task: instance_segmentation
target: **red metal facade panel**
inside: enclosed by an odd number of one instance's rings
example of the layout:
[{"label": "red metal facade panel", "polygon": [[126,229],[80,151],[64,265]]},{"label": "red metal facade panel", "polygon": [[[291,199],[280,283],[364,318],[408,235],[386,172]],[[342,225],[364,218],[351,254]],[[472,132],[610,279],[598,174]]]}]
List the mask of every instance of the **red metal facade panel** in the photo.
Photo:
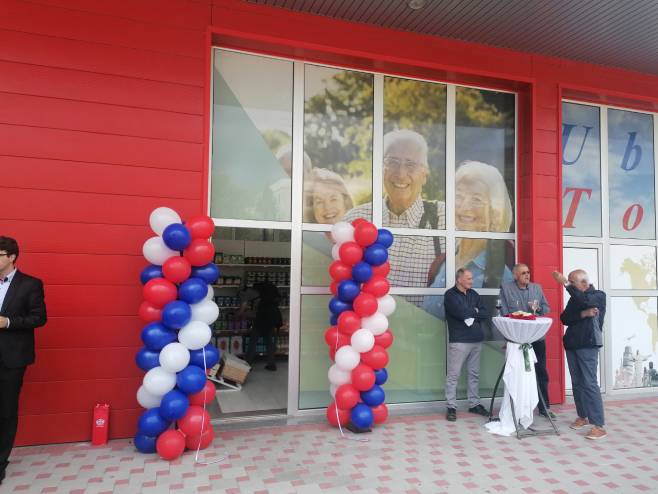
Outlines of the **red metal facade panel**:
[{"label": "red metal facade panel", "polygon": [[[653,102],[658,101],[658,80],[653,77],[477,45],[353,24],[230,0],[188,2],[181,0],[36,0],[29,2],[9,1],[13,17],[0,20],[0,164],[4,175],[0,219],[1,233],[18,237],[23,253],[19,266],[45,280],[50,322],[37,332],[37,363],[29,369],[22,399],[19,444],[88,440],[92,405],[107,400],[113,405],[110,428],[112,438],[132,435],[139,412],[134,397],[141,373],[133,363],[141,326],[135,315],[142,293],[137,281],[142,242],[151,234],[146,224],[150,210],[164,204],[175,208],[184,216],[202,212],[205,202],[209,107],[209,27],[219,43],[317,60],[330,59],[348,65],[400,74],[435,74],[445,80],[479,82],[485,86],[518,88],[520,108],[519,159],[519,253],[543,284],[555,316],[560,310],[560,295],[547,273],[561,264],[559,131],[560,87]],[[558,325],[548,337],[551,394],[554,401],[563,400],[563,359]]]}]

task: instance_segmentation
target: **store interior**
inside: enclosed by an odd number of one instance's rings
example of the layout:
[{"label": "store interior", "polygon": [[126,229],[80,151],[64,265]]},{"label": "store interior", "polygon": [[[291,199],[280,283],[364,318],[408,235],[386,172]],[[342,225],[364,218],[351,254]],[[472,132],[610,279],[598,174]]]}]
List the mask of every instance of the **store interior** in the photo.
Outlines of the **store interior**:
[{"label": "store interior", "polygon": [[217,390],[217,406],[208,407],[212,418],[228,418],[283,413],[287,411],[288,383],[288,344],[290,292],[290,230],[217,227],[213,236],[216,252],[215,261],[220,271],[219,279],[214,286],[215,300],[219,308],[219,316],[213,327],[213,341],[221,353],[220,364],[213,369],[209,378],[214,382]]}]

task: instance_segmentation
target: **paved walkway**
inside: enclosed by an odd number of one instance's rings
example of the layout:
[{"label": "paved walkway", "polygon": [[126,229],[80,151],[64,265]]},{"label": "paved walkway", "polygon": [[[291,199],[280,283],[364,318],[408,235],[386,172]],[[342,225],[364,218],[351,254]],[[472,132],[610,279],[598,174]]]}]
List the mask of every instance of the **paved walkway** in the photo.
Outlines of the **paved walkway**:
[{"label": "paved walkway", "polygon": [[341,439],[337,431],[322,424],[262,428],[219,432],[213,446],[202,455],[208,462],[227,454],[227,461],[206,466],[194,464],[194,454],[189,452],[170,464],[152,455],[138,454],[128,440],[114,440],[106,447],[95,448],[86,443],[16,448],[0,492],[59,493],[186,493],[190,492],[263,493],[449,493],[472,492],[507,493],[603,493],[658,492],[658,430],[655,419],[658,397],[626,401],[605,402],[609,437],[595,442],[584,439],[585,431],[571,431],[567,424],[575,417],[572,405],[557,408],[562,435],[529,438],[522,440],[489,435],[483,428],[481,418],[461,412],[457,423],[449,423],[440,415],[395,417],[368,436],[368,443]]}]

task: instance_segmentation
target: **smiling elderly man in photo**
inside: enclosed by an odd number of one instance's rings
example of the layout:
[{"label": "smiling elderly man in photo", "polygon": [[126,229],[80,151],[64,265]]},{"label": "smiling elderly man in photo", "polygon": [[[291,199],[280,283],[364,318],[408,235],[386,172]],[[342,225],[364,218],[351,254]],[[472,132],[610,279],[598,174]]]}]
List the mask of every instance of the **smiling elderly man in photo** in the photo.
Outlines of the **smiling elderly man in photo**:
[{"label": "smiling elderly man in photo", "polygon": [[[429,176],[428,153],[428,146],[424,137],[412,130],[402,129],[389,132],[384,137],[383,174],[383,182],[385,193],[383,208],[383,227],[422,229],[445,229],[445,204],[440,201],[423,200],[421,194]],[[394,286],[427,287],[429,267],[439,254],[445,251],[445,239],[437,237],[407,236],[397,236],[393,245],[389,251],[391,270],[389,278]],[[372,218],[372,203],[367,203],[353,209],[346,214],[342,221],[350,222],[359,217]]]}]

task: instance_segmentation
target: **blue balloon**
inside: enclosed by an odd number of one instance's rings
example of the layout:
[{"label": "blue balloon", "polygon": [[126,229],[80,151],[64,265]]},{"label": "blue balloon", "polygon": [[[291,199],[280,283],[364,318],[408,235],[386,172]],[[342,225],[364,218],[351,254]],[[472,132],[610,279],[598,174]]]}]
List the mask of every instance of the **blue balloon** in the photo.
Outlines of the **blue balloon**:
[{"label": "blue balloon", "polygon": [[343,302],[350,303],[359,295],[360,291],[359,284],[354,281],[350,280],[344,280],[339,283],[337,290],[337,295],[339,299]]},{"label": "blue balloon", "polygon": [[190,404],[187,396],[179,390],[174,389],[165,394],[162,398],[159,410],[161,417],[166,420],[171,421],[178,420],[184,416]]},{"label": "blue balloon", "polygon": [[140,275],[140,280],[142,284],[145,284],[152,279],[156,278],[160,278],[164,277],[163,272],[161,266],[153,265],[147,265],[142,271]]},{"label": "blue balloon", "polygon": [[334,314],[333,313],[330,317],[329,322],[330,320],[330,325],[334,326],[337,325],[338,321],[338,315]]},{"label": "blue balloon", "polygon": [[190,364],[201,368],[202,370],[204,367],[204,352],[205,354],[205,364],[207,369],[211,368],[219,362],[220,356],[220,352],[216,347],[209,343],[207,346],[202,349],[194,350],[190,350]]},{"label": "blue balloon", "polygon": [[203,266],[197,267],[192,267],[192,271],[191,276],[196,277],[201,279],[208,284],[214,284],[218,280],[220,273],[219,267],[215,263],[210,263]]},{"label": "blue balloon", "polygon": [[333,297],[329,303],[329,309],[333,315],[338,315],[343,312],[352,309],[352,304],[341,301],[338,297]]},{"label": "blue balloon", "polygon": [[177,341],[177,337],[176,333],[168,329],[161,323],[157,322],[146,324],[141,333],[141,338],[145,346],[150,350],[159,352],[165,346],[170,343]]},{"label": "blue balloon", "polygon": [[149,436],[139,433],[137,433],[134,438],[134,443],[136,448],[139,452],[147,454],[156,452],[156,445],[157,437]]},{"label": "blue balloon", "polygon": [[382,244],[375,243],[365,249],[364,256],[364,260],[370,264],[374,266],[378,266],[386,262],[388,258],[388,254],[387,250]]},{"label": "blue balloon", "polygon": [[156,437],[163,432],[170,426],[170,422],[161,417],[158,406],[147,410],[140,416],[138,423],[138,432],[147,436]]},{"label": "blue balloon", "polygon": [[179,389],[187,394],[193,394],[199,392],[204,388],[206,380],[206,375],[203,369],[192,365],[187,367],[177,374],[176,378],[177,386]]},{"label": "blue balloon", "polygon": [[383,247],[388,248],[393,244],[394,239],[393,235],[389,230],[385,229],[379,229],[377,238],[376,243],[381,244]]},{"label": "blue balloon", "polygon": [[367,405],[371,407],[375,407],[381,404],[385,401],[385,394],[383,389],[379,385],[375,384],[373,387],[366,391],[360,393],[362,401]]},{"label": "blue balloon", "polygon": [[374,418],[373,414],[369,406],[363,403],[359,403],[352,409],[351,414],[351,422],[357,427],[362,429],[366,429],[370,428],[373,422]]},{"label": "blue balloon", "polygon": [[191,235],[188,229],[184,225],[177,223],[173,223],[166,227],[162,234],[162,238],[165,244],[171,249],[177,251],[182,251],[191,243]]},{"label": "blue balloon", "polygon": [[383,369],[374,370],[376,379],[375,382],[376,385],[382,385],[387,381],[388,377],[387,371],[385,368],[381,368]]},{"label": "blue balloon", "polygon": [[162,322],[167,328],[174,329],[179,329],[186,325],[191,320],[191,310],[190,305],[182,301],[177,300],[169,303],[162,309]]},{"label": "blue balloon", "polygon": [[135,360],[138,367],[146,372],[155,367],[160,366],[159,360],[159,356],[160,352],[151,350],[145,347],[144,347],[137,352]]},{"label": "blue balloon", "polygon": [[364,283],[370,280],[372,276],[372,269],[371,265],[364,261],[360,261],[352,267],[352,277],[356,282],[360,283]]},{"label": "blue balloon", "polygon": [[193,304],[203,301],[208,292],[207,282],[199,278],[192,277],[182,283],[178,289],[178,298],[183,301],[189,304]]}]

